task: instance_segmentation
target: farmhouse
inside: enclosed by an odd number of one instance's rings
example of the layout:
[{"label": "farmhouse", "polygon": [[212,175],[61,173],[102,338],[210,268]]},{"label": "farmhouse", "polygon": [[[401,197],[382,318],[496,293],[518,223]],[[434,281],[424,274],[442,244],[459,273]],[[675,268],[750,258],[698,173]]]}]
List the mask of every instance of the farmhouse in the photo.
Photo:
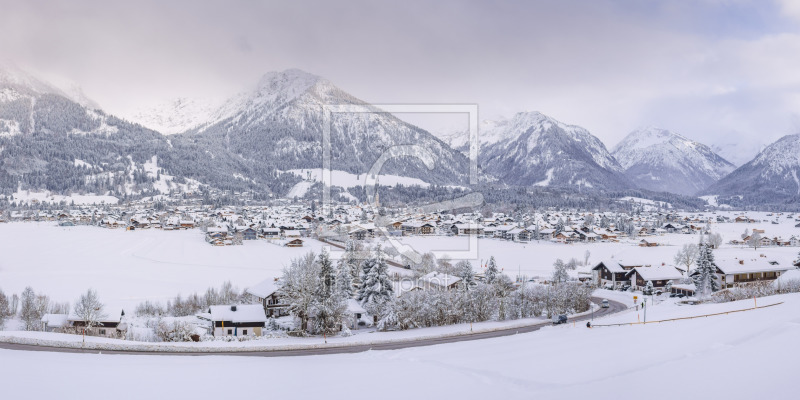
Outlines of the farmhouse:
[{"label": "farmhouse", "polygon": [[770,262],[768,259],[760,257],[756,259],[745,259],[717,260],[717,279],[720,283],[720,287],[727,288],[733,287],[737,285],[760,281],[772,281],[776,279],[789,268],[781,266],[774,262]]},{"label": "farmhouse", "polygon": [[212,306],[209,308],[213,329],[212,334],[215,336],[261,336],[262,330],[267,322],[267,318],[261,305],[226,305]]},{"label": "farmhouse", "polygon": [[602,261],[592,268],[593,277],[593,281],[597,282],[598,286],[609,286],[616,288],[628,283],[630,282],[627,276],[630,271],[637,267],[644,267],[644,264],[633,264],[620,261],[610,260]]},{"label": "farmhouse", "polygon": [[[67,318],[67,324],[74,329],[74,332],[78,334],[86,333],[87,335],[98,336],[102,336],[112,338],[120,337],[123,333],[125,328],[121,321],[122,316],[124,316],[124,310],[119,309],[115,309],[104,312],[99,321],[99,325],[94,326],[87,328],[83,320],[72,312]],[[48,323],[52,322],[48,318]]]}]

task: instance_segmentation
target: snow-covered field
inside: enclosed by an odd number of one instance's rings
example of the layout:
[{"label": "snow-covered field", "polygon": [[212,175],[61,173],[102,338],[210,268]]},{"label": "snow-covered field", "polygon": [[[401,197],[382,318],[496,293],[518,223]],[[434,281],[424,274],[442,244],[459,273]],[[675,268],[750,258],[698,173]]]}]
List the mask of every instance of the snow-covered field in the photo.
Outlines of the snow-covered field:
[{"label": "snow-covered field", "polygon": [[[5,395],[28,396],[33,389],[37,397],[75,398],[84,394],[66,389],[88,380],[94,392],[113,393],[115,398],[134,399],[149,397],[210,399],[228,396],[233,392],[264,393],[276,398],[362,398],[405,399],[413,397],[449,399],[567,399],[584,398],[645,399],[704,398],[743,399],[796,399],[796,361],[800,356],[800,294],[791,294],[758,299],[763,305],[785,301],[783,305],[721,316],[666,323],[595,329],[569,325],[545,328],[537,332],[500,338],[399,350],[336,355],[278,358],[222,356],[143,356],[33,352],[0,350],[0,369]],[[750,307],[752,300],[733,303],[686,306],[663,304],[653,307],[671,316],[697,315]],[[606,318],[604,322],[628,322],[630,313]],[[47,377],[47,384],[42,386],[42,377]]]},{"label": "snow-covered field", "polygon": [[[291,259],[312,250],[319,252],[323,243],[308,239],[302,248],[281,247],[263,240],[245,241],[243,246],[214,247],[207,244],[199,230],[178,231],[144,230],[131,231],[113,230],[87,226],[59,227],[53,222],[0,224],[0,243],[4,243],[0,260],[0,287],[6,294],[19,293],[28,286],[58,302],[73,301],[90,287],[95,288],[103,301],[108,305],[130,309],[143,300],[165,301],[180,293],[184,295],[218,286],[227,279],[240,288],[248,287],[268,278],[278,276]],[[494,239],[478,239],[478,257],[472,261],[477,270],[493,255],[504,272],[514,277],[519,273],[530,278],[550,276],[555,258],[567,259],[574,257],[582,262],[585,251],[590,250],[589,266],[610,258],[632,262],[642,261],[650,265],[671,264],[680,244],[697,242],[698,235],[670,234],[646,238],[662,245],[657,247],[639,247],[636,240],[613,243],[573,244],[569,245],[546,242],[516,243]],[[711,231],[721,233],[725,242],[739,237],[745,229],[761,228],[766,230],[764,237],[800,235],[800,228],[795,228],[793,220],[781,217],[780,224],[774,226],[764,214],[750,213],[752,217],[766,220],[755,224],[714,224]],[[798,247],[761,248],[757,251],[739,246],[725,245],[714,253],[718,259],[765,254],[784,265],[790,265],[800,251]],[[400,240],[420,252],[466,250],[470,240],[465,237],[405,237]],[[587,271],[588,267],[579,267],[579,271]]]},{"label": "snow-covered field", "polygon": [[165,302],[179,293],[203,292],[209,287],[216,287],[228,280],[241,289],[271,277],[277,277],[292,258],[300,256],[310,250],[319,251],[323,243],[308,239],[303,248],[292,248],[275,245],[263,240],[245,241],[243,246],[214,247],[206,243],[201,230],[165,231],[155,229],[130,231],[107,229],[89,226],[59,227],[53,222],[13,223],[0,224],[0,241],[4,243],[0,263],[0,287],[6,294],[19,293],[28,285],[38,293],[47,294],[53,301],[73,301],[90,287],[96,289],[102,301],[108,305],[130,309],[140,302],[148,299]]}]

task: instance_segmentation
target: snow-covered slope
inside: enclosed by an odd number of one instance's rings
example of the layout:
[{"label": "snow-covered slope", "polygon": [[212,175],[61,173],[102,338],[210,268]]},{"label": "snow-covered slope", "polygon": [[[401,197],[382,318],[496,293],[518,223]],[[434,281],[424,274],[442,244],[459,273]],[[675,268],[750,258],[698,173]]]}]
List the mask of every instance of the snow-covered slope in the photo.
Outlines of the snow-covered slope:
[{"label": "snow-covered slope", "polygon": [[613,149],[612,154],[624,169],[626,174],[635,185],[648,190],[663,191],[687,195],[692,195],[704,189],[735,169],[735,166],[712,151],[708,146],[691,140],[668,130],[652,127],[638,129],[631,133]]},{"label": "snow-covered slope", "polygon": [[[343,91],[324,78],[296,69],[265,74],[253,89],[231,98],[211,114],[209,120],[185,134],[210,146],[221,146],[249,160],[268,160],[281,170],[322,167],[322,142],[325,105],[344,105],[371,106]],[[331,120],[331,165],[333,169],[358,174],[365,173],[387,148],[399,145],[421,145],[433,155],[434,169],[429,171],[418,158],[412,157],[391,160],[382,168],[382,173],[421,179],[425,182],[439,184],[463,184],[469,171],[467,157],[451,148],[428,132],[374,108],[374,112],[344,113],[333,113]]]},{"label": "snow-covered slope", "polygon": [[796,202],[800,197],[800,134],[785,136],[764,149],[752,160],[734,171],[704,191],[706,194],[728,196],[743,195],[747,202],[766,203]]},{"label": "snow-covered slope", "polygon": [[628,187],[622,175],[622,169],[600,140],[582,127],[565,124],[538,112],[524,112],[516,114],[512,119],[483,123],[483,129],[479,135],[482,144],[479,157],[482,168],[508,185],[575,187],[617,189]]},{"label": "snow-covered slope", "polygon": [[217,102],[210,100],[202,99],[179,98],[140,110],[127,119],[167,135],[179,133],[187,131],[208,123],[219,106]]},{"label": "snow-covered slope", "polygon": [[[95,108],[78,88],[70,95],[48,83],[35,78],[13,66],[0,68],[0,194],[11,194],[22,190],[40,193],[49,192],[48,199],[55,195],[92,194],[104,196],[136,195],[143,196],[169,193],[196,192],[201,183],[214,188],[268,193],[273,190],[283,193],[300,179],[291,174],[280,174],[270,164],[271,160],[244,160],[221,145],[213,148],[185,137],[166,137],[157,132],[115,117]],[[238,175],[247,179],[236,179]]]}]

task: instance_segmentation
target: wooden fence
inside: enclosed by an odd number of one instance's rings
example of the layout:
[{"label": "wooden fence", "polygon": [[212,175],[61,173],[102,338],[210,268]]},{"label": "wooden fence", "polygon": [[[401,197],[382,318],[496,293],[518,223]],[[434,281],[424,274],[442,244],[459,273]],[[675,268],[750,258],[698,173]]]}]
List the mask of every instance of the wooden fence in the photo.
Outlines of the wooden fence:
[{"label": "wooden fence", "polygon": [[751,308],[715,313],[695,316],[675,318],[669,319],[652,321],[642,322],[621,323],[617,324],[590,325],[592,328],[599,327],[626,326],[649,324],[655,323],[670,322],[693,319],[698,318],[704,318],[714,316],[725,315],[733,313],[748,311],[759,309],[766,308],[782,304],[784,302],[776,303],[764,306],[756,306]]}]

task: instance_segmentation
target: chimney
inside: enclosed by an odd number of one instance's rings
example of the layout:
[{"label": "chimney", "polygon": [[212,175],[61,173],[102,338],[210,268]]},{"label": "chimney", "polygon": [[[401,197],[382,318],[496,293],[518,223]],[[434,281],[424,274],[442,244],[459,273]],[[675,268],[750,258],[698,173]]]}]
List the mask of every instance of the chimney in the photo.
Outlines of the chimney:
[{"label": "chimney", "polygon": [[238,306],[234,305],[232,306],[231,307],[231,311],[235,312],[237,311],[237,307]]},{"label": "chimney", "polygon": [[744,264],[744,260],[739,260],[739,264],[742,265]]}]

